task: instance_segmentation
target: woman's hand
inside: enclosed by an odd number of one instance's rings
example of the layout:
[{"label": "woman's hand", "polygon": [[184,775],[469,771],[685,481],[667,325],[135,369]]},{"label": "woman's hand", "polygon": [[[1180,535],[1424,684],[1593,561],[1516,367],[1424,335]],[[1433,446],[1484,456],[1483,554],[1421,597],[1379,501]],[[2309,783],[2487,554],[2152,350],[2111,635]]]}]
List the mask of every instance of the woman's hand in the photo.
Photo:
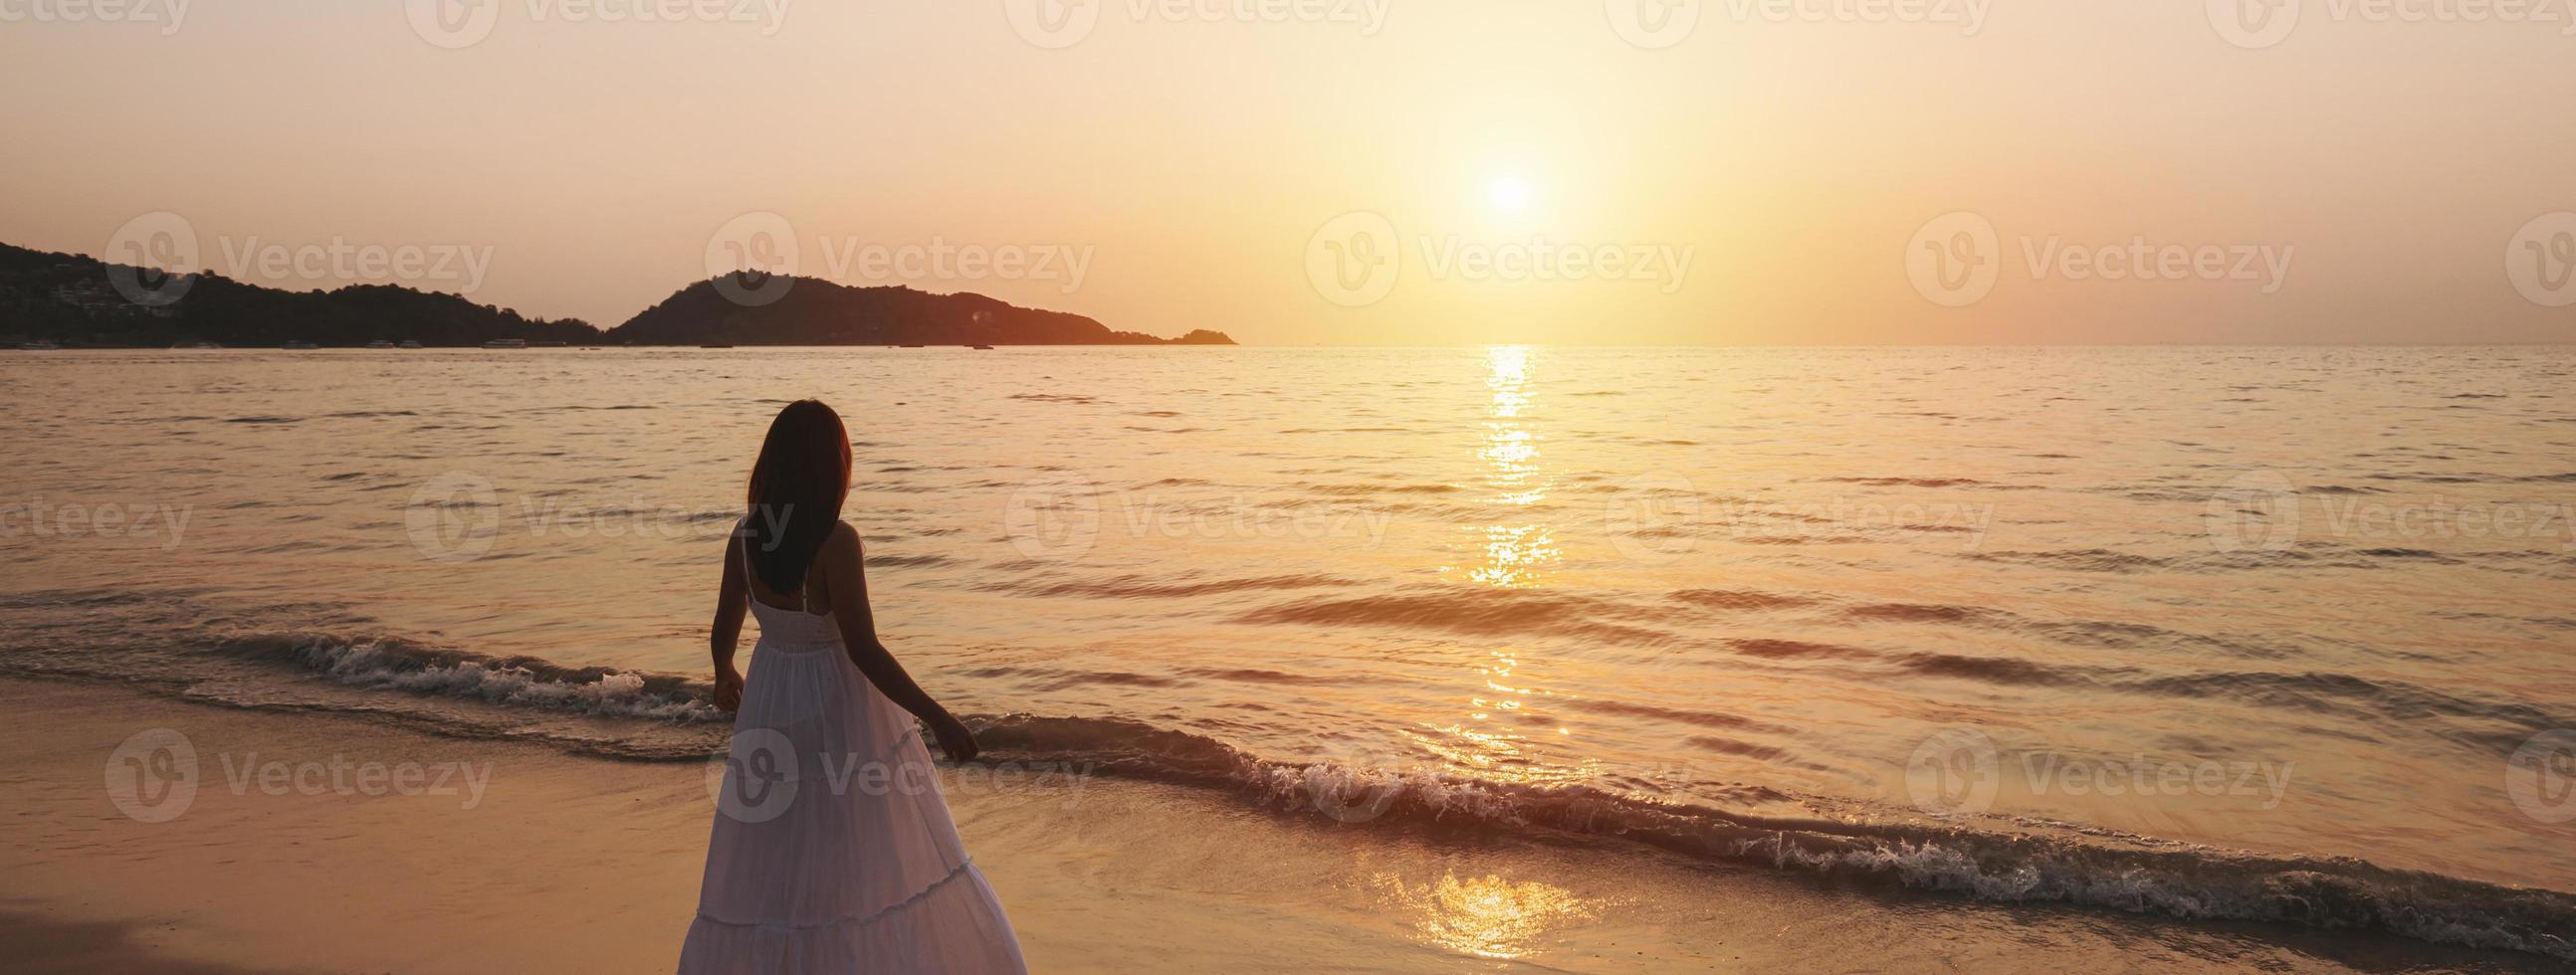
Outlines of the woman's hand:
[{"label": "woman's hand", "polygon": [[729,715],[737,712],[742,700],[744,688],[744,679],[738,671],[730,667],[722,667],[715,672],[713,699],[716,707]]},{"label": "woman's hand", "polygon": [[973,760],[979,752],[979,748],[971,732],[953,716],[944,712],[929,726],[941,749],[952,762],[964,763]]}]

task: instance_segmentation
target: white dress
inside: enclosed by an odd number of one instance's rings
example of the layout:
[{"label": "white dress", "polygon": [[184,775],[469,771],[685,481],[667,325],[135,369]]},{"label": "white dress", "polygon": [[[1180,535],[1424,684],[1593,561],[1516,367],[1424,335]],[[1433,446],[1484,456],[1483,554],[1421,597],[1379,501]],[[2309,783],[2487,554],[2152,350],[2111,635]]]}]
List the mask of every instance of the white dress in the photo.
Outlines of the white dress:
[{"label": "white dress", "polygon": [[1021,973],[1026,967],[1002,906],[962,847],[915,719],[884,697],[846,657],[835,619],[751,601],[762,634],[751,658],[710,839],[698,913],[687,935],[677,970],[683,973],[818,975],[845,973]]}]

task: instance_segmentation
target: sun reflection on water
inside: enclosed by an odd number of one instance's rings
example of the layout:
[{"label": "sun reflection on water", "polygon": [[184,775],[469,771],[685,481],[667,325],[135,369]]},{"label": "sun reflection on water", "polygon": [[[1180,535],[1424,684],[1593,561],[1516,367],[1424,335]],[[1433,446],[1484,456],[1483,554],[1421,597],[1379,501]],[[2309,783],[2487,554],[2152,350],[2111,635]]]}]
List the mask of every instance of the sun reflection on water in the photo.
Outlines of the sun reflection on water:
[{"label": "sun reflection on water", "polygon": [[[1524,346],[1497,346],[1486,350],[1485,384],[1491,394],[1476,451],[1489,497],[1491,520],[1470,528],[1480,537],[1479,557],[1463,571],[1472,582],[1497,589],[1530,589],[1543,584],[1542,569],[1560,560],[1545,502],[1552,486],[1540,461],[1543,436],[1531,412],[1535,356]],[[1421,723],[1410,737],[1449,768],[1485,781],[1541,785],[1567,784],[1583,780],[1598,768],[1589,758],[1569,766],[1550,761],[1518,728],[1547,720],[1530,712],[1530,701],[1552,696],[1514,673],[1521,665],[1519,648],[1499,645],[1475,662],[1476,688],[1467,694],[1465,719],[1449,724]],[[1556,736],[1571,735],[1570,728],[1554,727]]]},{"label": "sun reflection on water", "polygon": [[1452,872],[1424,885],[1407,885],[1401,877],[1388,872],[1376,878],[1390,905],[1418,916],[1414,928],[1423,941],[1442,948],[1492,959],[1515,959],[1532,953],[1552,927],[1596,915],[1596,905],[1566,888],[1538,881],[1513,882],[1496,875],[1462,878]]},{"label": "sun reflection on water", "polygon": [[1468,570],[1468,577],[1479,584],[1507,588],[1534,587],[1541,582],[1540,568],[1560,558],[1551,527],[1531,517],[1550,489],[1539,462],[1542,436],[1525,415],[1531,404],[1530,382],[1533,371],[1530,350],[1516,345],[1488,348],[1485,383],[1492,394],[1477,455],[1485,467],[1485,482],[1496,494],[1491,500],[1503,509],[1531,509],[1521,516],[1500,519],[1477,529],[1483,535],[1482,562]]}]

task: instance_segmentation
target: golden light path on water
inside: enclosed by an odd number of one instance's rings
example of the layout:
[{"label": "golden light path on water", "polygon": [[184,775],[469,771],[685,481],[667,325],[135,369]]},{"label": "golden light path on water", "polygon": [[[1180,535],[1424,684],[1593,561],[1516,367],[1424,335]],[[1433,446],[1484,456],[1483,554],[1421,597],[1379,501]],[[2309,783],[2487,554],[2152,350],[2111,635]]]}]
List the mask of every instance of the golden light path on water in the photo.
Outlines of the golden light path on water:
[{"label": "golden light path on water", "polygon": [[1486,385],[1492,393],[1479,456],[1486,466],[1486,485],[1497,494],[1491,502],[1516,515],[1481,527],[1484,540],[1484,562],[1467,573],[1472,580],[1487,585],[1512,588],[1534,587],[1541,582],[1540,569],[1559,558],[1551,527],[1512,509],[1529,509],[1546,499],[1549,486],[1538,463],[1541,437],[1525,414],[1531,403],[1529,388],[1532,373],[1529,348],[1499,345],[1488,350]]},{"label": "golden light path on water", "polygon": [[[1543,570],[1561,557],[1543,504],[1552,486],[1540,461],[1543,436],[1530,412],[1535,365],[1532,349],[1519,346],[1496,346],[1486,350],[1484,384],[1490,394],[1476,453],[1494,517],[1473,529],[1481,539],[1480,560],[1463,571],[1472,582],[1499,589],[1534,589],[1545,585]],[[1450,769],[1488,781],[1544,785],[1576,782],[1597,771],[1597,762],[1585,759],[1572,766],[1547,761],[1519,728],[1527,700],[1548,694],[1514,675],[1522,667],[1521,650],[1511,644],[1491,647],[1476,665],[1477,688],[1469,694],[1466,722],[1423,726],[1429,733],[1412,737]],[[1571,737],[1571,728],[1555,727],[1556,736]],[[1443,574],[1458,571],[1454,566],[1443,566]]]}]

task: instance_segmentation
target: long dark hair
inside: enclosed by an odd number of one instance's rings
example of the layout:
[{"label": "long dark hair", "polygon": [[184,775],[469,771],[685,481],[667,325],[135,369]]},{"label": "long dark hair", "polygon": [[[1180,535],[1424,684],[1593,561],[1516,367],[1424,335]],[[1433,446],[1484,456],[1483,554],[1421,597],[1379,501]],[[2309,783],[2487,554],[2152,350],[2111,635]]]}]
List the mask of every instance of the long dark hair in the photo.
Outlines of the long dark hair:
[{"label": "long dark hair", "polygon": [[805,399],[786,405],[774,419],[749,479],[746,518],[742,540],[754,571],[771,592],[801,594],[809,567],[838,521],[850,485],[853,459],[849,437],[839,415],[819,400]]}]

